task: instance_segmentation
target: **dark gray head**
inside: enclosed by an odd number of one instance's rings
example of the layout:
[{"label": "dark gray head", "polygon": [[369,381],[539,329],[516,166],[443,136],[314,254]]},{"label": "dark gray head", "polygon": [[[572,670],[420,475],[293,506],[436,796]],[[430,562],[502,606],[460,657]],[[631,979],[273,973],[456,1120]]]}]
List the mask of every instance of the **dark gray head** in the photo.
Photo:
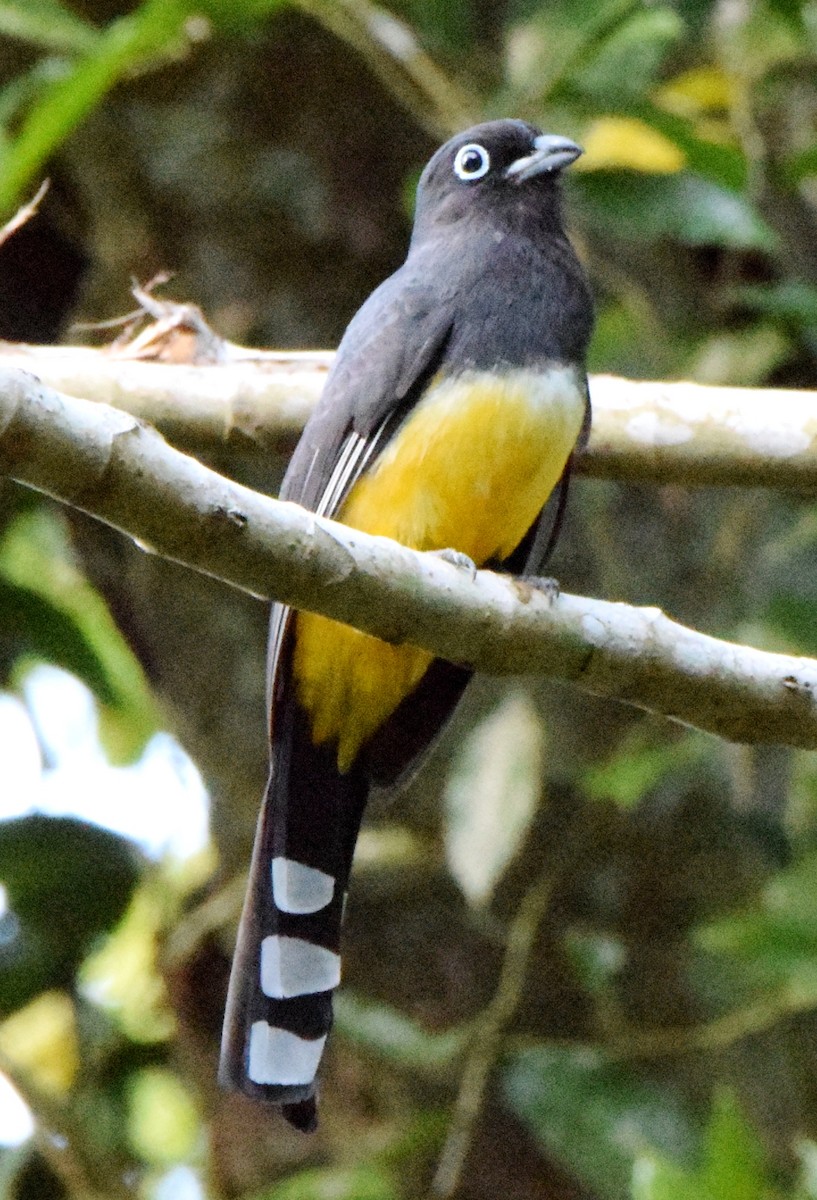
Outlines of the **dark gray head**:
[{"label": "dark gray head", "polygon": [[540,226],[559,220],[559,178],[561,171],[582,153],[582,149],[565,136],[546,134],[522,120],[503,119],[477,125],[452,138],[435,153],[422,173],[418,186],[414,239],[425,234],[433,226],[445,226],[483,216],[495,224],[530,222]]}]

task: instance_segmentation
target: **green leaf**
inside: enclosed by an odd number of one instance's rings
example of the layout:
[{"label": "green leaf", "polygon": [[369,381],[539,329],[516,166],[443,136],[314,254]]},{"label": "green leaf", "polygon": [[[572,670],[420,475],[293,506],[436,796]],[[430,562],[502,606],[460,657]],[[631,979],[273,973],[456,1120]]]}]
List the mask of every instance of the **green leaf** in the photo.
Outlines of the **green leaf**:
[{"label": "green leaf", "polygon": [[694,175],[686,175],[674,181],[676,190],[668,189],[666,215],[670,225],[680,240],[693,245],[713,245],[736,249],[773,251],[777,244],[777,236],[755,211],[751,203],[746,197]]},{"label": "green leaf", "polygon": [[817,601],[808,597],[785,592],[780,592],[771,597],[766,610],[765,620],[786,639],[790,652],[811,655],[817,654]]},{"label": "green leaf", "polygon": [[715,1093],[712,1115],[704,1138],[704,1163],[700,1176],[702,1185],[718,1200],[761,1200],[766,1192],[765,1156],[757,1135],[744,1119],[732,1090],[720,1087]]},{"label": "green leaf", "polygon": [[713,333],[700,344],[687,366],[685,375],[697,382],[714,386],[719,385],[753,387],[761,386],[776,368],[782,365],[792,353],[791,341],[778,324],[768,321],[759,321],[749,327],[733,331]]},{"label": "green leaf", "polygon": [[673,339],[656,336],[656,320],[643,304],[636,306],[609,300],[599,308],[594,336],[590,348],[588,367],[591,372],[620,374],[625,377],[653,379],[678,375],[684,371],[688,353],[679,331]]},{"label": "green leaf", "polygon": [[783,180],[791,186],[795,186],[810,176],[817,174],[817,144],[805,150],[792,155],[778,168]]},{"label": "green leaf", "polygon": [[400,1193],[394,1179],[386,1168],[375,1165],[362,1165],[354,1167],[338,1167],[306,1170],[293,1175],[284,1182],[255,1196],[252,1200],[397,1200]]},{"label": "green leaf", "polygon": [[57,0],[0,0],[0,34],[32,43],[54,52],[87,52],[95,47],[100,33],[93,25],[82,19]]},{"label": "green leaf", "polygon": [[470,1029],[464,1028],[437,1033],[429,1033],[399,1011],[381,1003],[367,1000],[346,988],[335,997],[335,1026],[348,1041],[388,1061],[410,1069],[435,1072],[450,1065],[462,1052],[469,1038]]},{"label": "green leaf", "polygon": [[0,883],[5,888],[8,908],[0,920],[0,1014],[8,1014],[48,988],[71,988],[77,969],[99,935],[111,928],[123,915],[139,877],[139,855],[122,837],[73,819],[36,815],[0,823]]},{"label": "green leaf", "polygon": [[731,302],[755,311],[784,320],[799,328],[806,328],[817,324],[817,286],[793,280],[775,284],[771,283],[741,286],[728,292],[727,297]]},{"label": "green leaf", "polygon": [[474,8],[468,4],[453,4],[448,0],[403,0],[393,6],[394,13],[409,25],[429,50],[461,55],[470,52],[474,42],[475,30],[479,23]]},{"label": "green leaf", "polygon": [[734,192],[742,193],[747,184],[748,170],[745,156],[737,145],[715,141],[700,135],[694,120],[665,111],[648,101],[641,100],[627,105],[626,114],[636,116],[674,142],[685,154],[689,171],[715,184]]},{"label": "green leaf", "polygon": [[637,1157],[633,1167],[632,1186],[632,1200],[723,1200],[723,1198],[711,1194],[702,1187],[699,1180],[661,1156],[650,1153]]},{"label": "green leaf", "polygon": [[160,1165],[171,1164],[190,1159],[201,1136],[201,1121],[190,1092],[177,1075],[162,1067],[150,1067],[131,1074],[127,1084],[129,1141],[142,1159],[149,1163]]},{"label": "green leaf", "polygon": [[607,236],[611,233],[628,240],[654,242],[674,238],[683,243],[772,251],[777,243],[776,236],[755,211],[747,198],[700,176],[684,173],[668,176],[645,175],[632,172],[598,171],[577,175],[572,179],[577,209],[589,225]]},{"label": "green leaf", "polygon": [[751,913],[745,915],[723,919],[704,928],[700,933],[700,943],[706,950],[757,964],[772,979],[784,977],[804,964],[808,965],[813,962],[817,953],[817,938],[814,931],[799,922],[781,917],[774,919],[764,913]]},{"label": "green leaf", "polygon": [[812,854],[787,870],[778,873],[764,888],[756,908],[701,926],[696,933],[697,943],[711,953],[720,954],[749,967],[757,981],[770,985],[782,985],[794,990],[803,1004],[811,995],[817,1000],[817,854]]},{"label": "green leaf", "polygon": [[679,40],[683,32],[683,23],[678,15],[669,7],[655,7],[636,12],[597,44],[571,78],[571,85],[597,98],[607,109],[617,98],[632,95],[641,96],[650,88],[670,47]]},{"label": "green leaf", "polygon": [[[76,674],[90,688],[101,703],[100,725],[103,742],[114,762],[132,761],[158,726],[156,706],[140,666],[114,622],[103,600],[75,567],[63,520],[51,510],[39,505],[21,513],[9,527],[0,546],[0,648],[0,668],[25,653],[54,663]],[[16,590],[18,618],[13,624],[11,604]],[[9,601],[3,612],[3,592]]]},{"label": "green leaf", "polygon": [[817,852],[811,852],[786,870],[777,874],[765,887],[762,894],[762,906],[771,918],[797,921],[817,937]]},{"label": "green leaf", "polygon": [[633,807],[668,776],[703,761],[709,750],[706,741],[697,735],[690,734],[675,743],[669,742],[658,745],[623,744],[606,762],[587,768],[583,774],[582,785],[589,798],[595,801],[610,800],[625,809]]},{"label": "green leaf", "polygon": [[671,1159],[688,1157],[692,1146],[692,1125],[681,1105],[668,1089],[661,1089],[639,1079],[636,1074],[589,1051],[542,1047],[521,1052],[508,1065],[504,1081],[508,1105],[528,1126],[544,1146],[605,1200],[622,1200],[629,1195],[633,1161],[651,1147],[660,1147]]},{"label": "green leaf", "polygon": [[453,766],[445,791],[446,828],[445,835],[446,854],[450,869],[469,901],[475,904],[485,902],[518,848],[535,814],[541,793],[544,769],[542,727],[534,706],[523,692],[508,696],[467,738]]},{"label": "green leaf", "polygon": [[733,1093],[727,1088],[718,1088],[714,1097],[711,1116],[704,1136],[703,1161],[700,1170],[693,1172],[685,1170],[661,1155],[651,1152],[638,1157],[633,1167],[632,1200],[763,1200],[771,1191],[764,1151],[757,1135],[743,1117]]},{"label": "green leaf", "polygon": [[209,0],[192,0],[188,5],[191,16],[203,16],[212,22],[214,27],[225,33],[246,34],[259,22],[265,20],[271,13],[284,6],[287,0]]},{"label": "green leaf", "polygon": [[529,103],[540,102],[554,92],[560,83],[571,79],[577,66],[616,29],[620,22],[628,19],[635,6],[632,0],[606,0],[590,5],[583,0],[557,0],[545,6],[538,6],[534,16],[512,28],[509,33],[508,65],[512,91],[505,104],[506,109],[513,99],[517,108],[522,97]]},{"label": "green leaf", "polygon": [[189,8],[179,0],[145,0],[137,11],[111,23],[88,50],[66,67],[63,73],[44,88],[23,121],[18,135],[0,163],[0,214],[12,211],[23,192],[40,173],[51,154],[124,74],[167,55],[179,46]]},{"label": "green leaf", "polygon": [[723,24],[720,31],[721,54],[726,63],[747,81],[757,84],[766,73],[783,64],[803,61],[807,70],[811,63],[810,34],[803,20],[803,13],[799,0],[783,3],[778,0],[756,0],[739,11],[735,20]]},{"label": "green leaf", "polygon": [[19,658],[26,655],[46,660],[76,675],[104,702],[114,704],[116,694],[103,662],[86,636],[85,632],[73,617],[36,592],[0,577],[0,684],[7,685],[12,670]]}]

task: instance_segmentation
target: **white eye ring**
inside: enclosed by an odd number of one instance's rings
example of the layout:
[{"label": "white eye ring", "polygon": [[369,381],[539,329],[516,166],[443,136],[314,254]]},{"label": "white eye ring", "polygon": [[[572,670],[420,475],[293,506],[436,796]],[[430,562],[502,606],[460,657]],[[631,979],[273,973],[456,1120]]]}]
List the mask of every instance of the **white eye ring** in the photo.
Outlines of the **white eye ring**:
[{"label": "white eye ring", "polygon": [[[485,176],[490,168],[490,157],[487,150],[482,146],[476,143],[468,143],[460,148],[455,157],[453,167],[454,173],[462,180],[466,182],[475,181]],[[471,156],[476,156],[479,160],[476,166],[472,166],[468,160]]]}]

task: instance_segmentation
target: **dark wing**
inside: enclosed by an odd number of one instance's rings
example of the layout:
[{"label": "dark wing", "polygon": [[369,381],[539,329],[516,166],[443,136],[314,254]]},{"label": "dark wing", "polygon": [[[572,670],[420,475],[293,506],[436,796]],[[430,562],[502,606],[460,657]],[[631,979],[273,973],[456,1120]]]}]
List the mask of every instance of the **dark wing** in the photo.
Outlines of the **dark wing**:
[{"label": "dark wing", "polygon": [[391,435],[439,365],[452,330],[456,290],[431,289],[415,278],[416,267],[406,265],[383,283],[366,301],[346,330],[323,393],[295,451],[282,484],[281,497],[330,516],[335,513],[349,488]]},{"label": "dark wing", "polygon": [[[389,441],[439,365],[452,329],[456,292],[429,288],[412,278],[407,265],[386,280],[371,295],[348,325],[319,401],[302,434],[281,485],[280,498],[295,502],[323,516],[335,516],[354,483]],[[271,710],[272,684],[288,621],[289,608],[275,604],[272,609],[268,658],[268,703]]]}]

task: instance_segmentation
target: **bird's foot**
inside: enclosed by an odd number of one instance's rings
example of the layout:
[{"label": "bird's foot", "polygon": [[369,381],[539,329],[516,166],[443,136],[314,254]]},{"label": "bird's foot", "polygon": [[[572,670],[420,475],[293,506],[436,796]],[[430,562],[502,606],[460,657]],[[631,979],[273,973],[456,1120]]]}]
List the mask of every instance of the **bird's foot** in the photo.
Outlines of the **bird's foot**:
[{"label": "bird's foot", "polygon": [[441,549],[428,552],[458,568],[468,572],[471,582],[475,579],[477,572],[477,567],[473,560],[463,553],[451,548]]},{"label": "bird's foot", "polygon": [[521,599],[525,602],[529,601],[534,592],[543,594],[551,607],[560,595],[560,584],[555,578],[532,575],[526,575],[515,578],[515,583]]}]

